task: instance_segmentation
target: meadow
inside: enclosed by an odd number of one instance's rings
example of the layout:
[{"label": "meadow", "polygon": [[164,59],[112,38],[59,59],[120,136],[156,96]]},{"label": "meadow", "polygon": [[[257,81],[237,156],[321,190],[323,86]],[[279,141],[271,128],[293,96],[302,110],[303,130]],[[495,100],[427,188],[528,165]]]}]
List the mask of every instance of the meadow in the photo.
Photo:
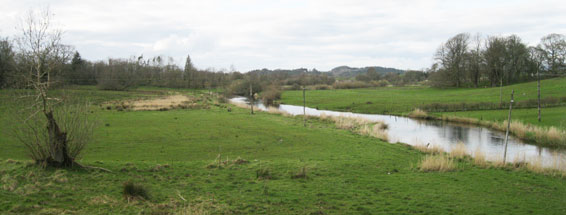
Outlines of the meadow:
[{"label": "meadow", "polygon": [[[406,86],[404,87],[386,87],[351,89],[329,90],[308,90],[306,104],[309,107],[314,107],[326,110],[347,111],[359,113],[380,114],[405,114],[412,111],[417,108],[435,103],[445,104],[478,103],[494,103],[499,104],[500,100],[500,87],[488,88],[450,88],[446,89],[434,88],[426,86]],[[503,87],[502,89],[504,102],[509,102],[511,91],[515,91],[514,97],[516,102],[519,102],[537,98],[537,82],[529,82],[527,83],[517,84]],[[542,98],[553,97],[557,98],[566,97],[566,78],[555,78],[541,81],[541,94]],[[303,105],[302,91],[284,91],[281,102],[286,104]]]},{"label": "meadow", "polygon": [[[478,166],[469,158],[454,159],[454,169],[446,172],[423,171],[418,166],[427,155],[411,147],[401,144],[392,144],[346,130],[337,129],[335,125],[324,120],[309,118],[307,127],[303,127],[302,117],[292,117],[262,112],[250,115],[248,110],[217,102],[213,97],[205,96],[198,108],[161,111],[139,111],[108,109],[101,105],[106,101],[153,97],[170,94],[171,89],[143,89],[126,92],[101,91],[89,88],[73,89],[67,93],[93,99],[92,113],[99,123],[91,143],[85,150],[79,163],[108,169],[112,172],[80,169],[43,169],[31,163],[23,146],[8,134],[10,122],[4,117],[0,120],[0,164],[0,213],[5,214],[277,214],[561,214],[566,213],[566,185],[562,176],[540,174],[523,169]],[[123,183],[131,181],[147,188],[150,198],[146,200],[128,200],[122,195]],[[6,91],[2,91],[0,113],[5,116],[10,103]],[[182,95],[203,96],[205,92],[188,91],[176,91]]]}]

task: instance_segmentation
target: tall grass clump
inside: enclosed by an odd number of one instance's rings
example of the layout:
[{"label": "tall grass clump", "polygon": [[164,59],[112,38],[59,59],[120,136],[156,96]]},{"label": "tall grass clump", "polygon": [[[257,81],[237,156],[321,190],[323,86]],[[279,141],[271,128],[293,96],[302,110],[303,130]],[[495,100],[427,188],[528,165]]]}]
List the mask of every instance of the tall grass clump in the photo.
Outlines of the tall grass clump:
[{"label": "tall grass clump", "polygon": [[417,108],[418,109],[415,109],[407,115],[412,118],[428,119],[429,117],[427,113],[428,112],[426,112],[422,110]]},{"label": "tall grass clump", "polygon": [[289,116],[292,115],[288,113],[288,112],[280,110],[279,108],[271,106],[268,106],[267,108],[267,112],[273,114],[277,114],[285,116]]},{"label": "tall grass clump", "polygon": [[149,200],[150,198],[148,189],[144,186],[139,184],[137,184],[131,181],[128,181],[123,184],[123,189],[122,193],[125,199],[129,201],[139,199],[145,200]]},{"label": "tall grass clump", "polygon": [[365,125],[360,128],[359,132],[360,134],[369,136],[373,137],[386,141],[388,140],[388,134],[386,130],[387,126],[382,122],[378,122],[378,123],[371,125]]},{"label": "tall grass clump", "polygon": [[362,125],[366,125],[371,123],[372,122],[368,120],[360,117],[347,117],[341,116],[339,117],[332,117],[330,118],[334,121],[337,128],[348,130],[359,129]]},{"label": "tall grass clump", "polygon": [[465,144],[461,142],[459,142],[456,144],[451,146],[450,157],[459,159],[464,158],[467,154],[467,149]]},{"label": "tall grass clump", "polygon": [[451,171],[456,169],[456,165],[454,161],[450,158],[446,156],[442,155],[428,155],[421,161],[420,166],[420,170],[426,172],[444,172]]},{"label": "tall grass clump", "polygon": [[388,135],[386,129],[389,127],[384,122],[380,121],[373,121],[360,117],[333,116],[329,116],[322,114],[318,117],[323,120],[329,120],[334,122],[336,127],[340,129],[349,130],[359,134],[373,137],[387,141],[388,139]]},{"label": "tall grass clump", "polygon": [[429,144],[417,144],[412,147],[422,152],[429,154],[439,154],[443,153],[443,149],[439,146],[428,143]]},{"label": "tall grass clump", "polygon": [[474,158],[473,160],[475,165],[482,167],[486,167],[490,164],[489,163],[486,159],[486,156],[484,152],[479,148],[475,150],[473,154],[474,154]]}]

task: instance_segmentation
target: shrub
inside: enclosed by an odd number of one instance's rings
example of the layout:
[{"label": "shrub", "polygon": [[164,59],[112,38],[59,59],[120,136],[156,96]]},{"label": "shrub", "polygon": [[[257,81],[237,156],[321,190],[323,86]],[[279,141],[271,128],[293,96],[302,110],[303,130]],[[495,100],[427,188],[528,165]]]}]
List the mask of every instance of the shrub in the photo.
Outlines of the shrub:
[{"label": "shrub", "polygon": [[390,85],[390,83],[386,80],[381,80],[377,81],[372,81],[371,84],[376,87],[385,87]]},{"label": "shrub", "polygon": [[263,101],[264,105],[268,106],[273,105],[275,100],[277,100],[281,98],[281,91],[278,87],[271,85],[273,86],[268,87],[266,90],[261,93],[261,97]]},{"label": "shrub", "polygon": [[358,81],[339,81],[341,82],[336,82],[333,84],[333,88],[336,89],[350,89],[361,88],[365,88],[372,87],[372,85],[366,82]]},{"label": "shrub", "polygon": [[322,84],[318,84],[320,85],[315,85],[312,87],[316,90],[328,90],[332,88],[330,85]]},{"label": "shrub", "polygon": [[[33,109],[25,108],[20,110],[16,110],[8,117],[13,117],[13,135],[27,148],[30,158],[42,166],[65,167],[70,167],[76,165],[75,161],[80,158],[81,153],[92,137],[96,124],[90,114],[90,105],[87,103],[74,103],[70,101],[63,100],[63,102],[55,107],[49,114],[44,114],[32,113]],[[24,100],[22,106],[27,106]]]},{"label": "shrub", "polygon": [[123,184],[123,189],[122,193],[125,198],[129,201],[138,199],[149,200],[150,198],[148,189],[142,185],[138,184],[135,183],[131,181],[128,181]]}]

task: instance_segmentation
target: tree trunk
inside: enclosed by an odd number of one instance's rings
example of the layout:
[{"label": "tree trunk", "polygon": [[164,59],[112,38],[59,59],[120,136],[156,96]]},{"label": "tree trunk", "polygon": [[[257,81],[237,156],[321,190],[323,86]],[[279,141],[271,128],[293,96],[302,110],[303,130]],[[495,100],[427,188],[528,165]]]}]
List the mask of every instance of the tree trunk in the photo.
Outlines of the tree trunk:
[{"label": "tree trunk", "polygon": [[55,119],[54,120],[53,112],[49,110],[45,115],[48,121],[47,126],[49,138],[50,156],[46,161],[43,161],[46,165],[54,167],[71,167],[74,163],[73,159],[69,156],[68,152],[67,143],[67,138],[66,133],[61,131]]}]

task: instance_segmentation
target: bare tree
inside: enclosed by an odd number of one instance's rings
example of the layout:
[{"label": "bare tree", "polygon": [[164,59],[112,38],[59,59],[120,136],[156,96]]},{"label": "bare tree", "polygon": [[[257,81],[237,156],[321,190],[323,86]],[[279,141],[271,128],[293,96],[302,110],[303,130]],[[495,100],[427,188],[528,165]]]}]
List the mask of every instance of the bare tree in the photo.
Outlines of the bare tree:
[{"label": "bare tree", "polygon": [[479,34],[474,35],[472,39],[472,47],[468,54],[468,72],[470,80],[475,88],[477,88],[479,84],[482,72],[482,70],[484,62],[482,56],[482,52],[484,51],[481,49],[482,43],[482,38],[481,34],[477,33]]},{"label": "bare tree", "polygon": [[435,57],[439,62],[442,67],[447,73],[451,77],[450,80],[456,87],[460,87],[462,80],[464,76],[465,66],[465,62],[466,54],[468,50],[469,38],[469,34],[465,33],[461,33],[451,38],[438,49],[436,53]]},{"label": "bare tree", "polygon": [[30,11],[23,20],[21,28],[23,34],[17,39],[21,54],[21,57],[26,59],[27,65],[22,73],[26,76],[28,87],[34,89],[33,93],[20,98],[20,104],[25,105],[18,112],[25,115],[13,114],[20,117],[20,122],[16,128],[16,137],[28,148],[31,158],[43,166],[64,167],[70,167],[76,164],[75,161],[86,144],[93,128],[92,124],[86,115],[88,106],[78,105],[71,105],[64,103],[62,98],[54,97],[50,90],[53,83],[52,75],[62,68],[62,64],[68,60],[72,54],[69,47],[61,44],[62,31],[52,28],[52,14],[47,9],[39,11]]},{"label": "bare tree", "polygon": [[566,36],[559,34],[551,34],[546,36],[541,39],[540,45],[545,54],[544,57],[546,66],[550,71],[551,75],[556,75],[564,71],[566,62],[565,63],[566,57]]}]

